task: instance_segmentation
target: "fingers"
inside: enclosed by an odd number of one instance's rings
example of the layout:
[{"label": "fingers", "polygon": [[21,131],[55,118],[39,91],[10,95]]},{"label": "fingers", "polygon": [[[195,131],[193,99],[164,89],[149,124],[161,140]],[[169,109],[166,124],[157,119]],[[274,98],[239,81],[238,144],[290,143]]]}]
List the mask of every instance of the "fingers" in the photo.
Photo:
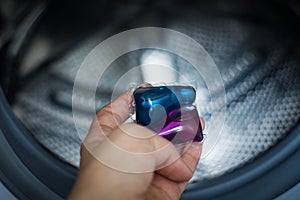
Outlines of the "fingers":
[{"label": "fingers", "polygon": [[[201,154],[202,148],[202,144],[197,142],[194,142],[187,151],[183,154],[182,159],[183,161],[192,172],[194,173],[195,169],[196,170]],[[185,189],[188,183],[188,181],[184,181],[184,182],[178,184],[178,189],[180,190],[181,194]]]},{"label": "fingers", "polygon": [[99,110],[97,114],[90,127],[88,134],[84,140],[83,145],[90,149],[94,148],[96,146],[104,140],[105,140],[106,135],[110,133],[114,129],[124,122],[129,116],[129,103],[130,95],[129,91],[120,96],[111,103],[105,106]]},{"label": "fingers", "polygon": [[[133,123],[121,124],[118,128],[117,128],[112,131],[108,136],[104,137],[100,144],[94,145],[94,143],[85,143],[85,146],[88,150],[96,159],[100,161],[107,166],[120,171],[131,173],[140,173],[151,172],[155,171],[157,165],[163,164],[171,160],[175,160],[179,157],[178,153],[173,145],[169,142],[163,138],[157,135],[149,129],[139,125]],[[162,150],[159,152],[157,151]]]},{"label": "fingers", "polygon": [[153,86],[149,83],[145,83],[147,82],[140,84],[136,87],[146,87]]},{"label": "fingers", "polygon": [[205,128],[205,123],[203,118],[201,117],[200,116],[200,121],[202,129],[203,131]]},{"label": "fingers", "polygon": [[123,124],[104,137],[101,142],[97,141],[95,144],[96,138],[85,142],[85,146],[96,159],[115,169],[122,171],[133,173],[137,173],[152,172],[161,168],[160,173],[170,179],[178,181],[184,181],[189,179],[193,173],[190,168],[180,157],[180,155],[174,145],[167,140],[145,127],[132,123]]},{"label": "fingers", "polygon": [[[180,159],[176,160],[175,162],[168,166],[164,168],[157,171],[157,173],[166,177],[174,181],[188,181],[192,176],[197,166],[198,162],[199,161],[202,149],[202,144],[198,142],[194,142],[190,144],[188,145],[190,145],[184,152]],[[201,125],[203,131],[205,127],[205,122],[204,122],[203,118],[200,118],[200,121]],[[185,187],[184,184],[180,187]]]},{"label": "fingers", "polygon": [[[123,123],[129,117],[130,113],[130,112],[129,108],[131,95],[132,95],[130,91],[127,91],[127,92],[118,97],[116,100],[100,109],[96,116],[96,120],[94,120],[91,127],[95,127],[100,126],[104,133],[105,134],[106,134]],[[151,86],[151,84],[147,83],[143,83],[139,85],[138,86],[138,87],[142,87]]]},{"label": "fingers", "polygon": [[155,174],[155,175],[148,190],[150,191],[148,193],[147,191],[146,198],[147,200],[158,199],[179,199],[182,193],[182,191],[180,187],[179,187],[182,183],[171,181],[162,176],[158,174]]},{"label": "fingers", "polygon": [[199,160],[202,148],[202,144],[194,142],[188,148],[180,158],[175,161],[175,162],[161,169],[157,170],[157,173],[173,181],[179,181],[181,182],[190,180],[195,170]]},{"label": "fingers", "polygon": [[104,135],[108,134],[110,132],[115,128],[121,124],[129,117],[130,112],[129,110],[130,92],[128,91],[120,96],[111,103],[107,105],[100,109],[96,115],[96,117],[93,121],[90,128],[89,135],[97,135],[100,133],[99,132]]},{"label": "fingers", "polygon": [[103,107],[97,114],[97,119],[100,126],[107,126],[112,128],[112,129],[118,126],[126,120],[129,116],[129,107],[130,95],[128,91],[120,96],[115,100],[111,103]]},{"label": "fingers", "polygon": [[[122,127],[119,126],[129,117],[129,109],[130,93],[128,92],[122,95],[110,104],[103,107],[97,114],[97,116],[92,125],[89,134],[84,143],[92,148],[107,139],[104,136],[111,132],[118,127],[118,134],[110,134],[108,140],[122,149],[132,152],[144,152],[143,145],[145,142],[142,138],[144,137],[149,138],[153,147],[152,151],[156,151],[160,152],[159,149],[165,146],[171,146],[165,149],[165,151],[159,154],[155,154],[155,163],[156,167],[163,168],[156,171],[161,175],[165,176],[171,180],[178,181],[186,181],[191,178],[196,167],[201,153],[201,144],[192,144],[181,157],[175,147],[170,142],[144,127],[133,124],[128,124]],[[203,129],[204,129],[204,121],[201,117],[200,122]],[[140,85],[141,86],[148,86],[148,84]],[[146,144],[145,148],[149,150],[149,149]]]}]

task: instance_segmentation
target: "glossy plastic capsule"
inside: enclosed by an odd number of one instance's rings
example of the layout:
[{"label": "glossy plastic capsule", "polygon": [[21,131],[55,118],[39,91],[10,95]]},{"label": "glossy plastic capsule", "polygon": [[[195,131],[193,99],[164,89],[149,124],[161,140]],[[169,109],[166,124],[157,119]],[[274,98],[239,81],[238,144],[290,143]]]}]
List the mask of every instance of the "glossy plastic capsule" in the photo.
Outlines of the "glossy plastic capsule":
[{"label": "glossy plastic capsule", "polygon": [[165,138],[175,143],[179,143],[187,141],[202,141],[203,137],[202,130],[197,110],[193,105],[196,95],[194,88],[189,86],[150,86],[148,87],[144,87],[138,88],[134,91],[133,95],[135,103],[136,121],[139,124],[146,126]]}]

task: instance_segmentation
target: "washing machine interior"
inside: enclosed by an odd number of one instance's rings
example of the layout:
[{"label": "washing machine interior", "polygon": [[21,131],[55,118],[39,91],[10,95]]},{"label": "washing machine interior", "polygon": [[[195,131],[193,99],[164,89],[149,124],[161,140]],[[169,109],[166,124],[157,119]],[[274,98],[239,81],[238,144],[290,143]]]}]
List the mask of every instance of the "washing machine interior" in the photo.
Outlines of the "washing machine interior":
[{"label": "washing machine interior", "polygon": [[[106,70],[97,87],[96,98],[97,110],[109,102],[119,79],[131,69],[152,59],[156,62],[171,63],[178,72],[197,82],[197,104],[200,115],[204,118],[207,127],[211,125],[212,114],[219,118],[225,115],[225,120],[214,147],[199,163],[196,171],[182,198],[210,198],[231,199],[248,194],[245,198],[275,198],[300,181],[299,166],[295,160],[299,155],[300,79],[300,48],[299,44],[300,4],[296,1],[270,1],[266,2],[254,1],[133,1],[95,2],[69,1],[37,2],[27,1],[19,12],[24,15],[22,19],[18,16],[11,27],[3,23],[4,36],[1,52],[1,72],[2,98],[2,115],[1,132],[7,141],[6,152],[11,148],[11,155],[15,155],[37,183],[32,182],[25,187],[40,187],[38,191],[28,188],[27,193],[10,178],[18,175],[5,174],[2,166],[2,181],[12,190],[17,187],[15,194],[25,198],[39,197],[48,198],[59,198],[67,195],[75,178],[80,157],[79,152],[81,141],[77,134],[72,112],[72,93],[76,75],[83,61],[93,48],[109,37],[124,30],[141,27],[162,27],[178,31],[187,35],[201,44],[215,62],[223,81],[226,94],[226,104],[210,98],[217,94],[223,88],[218,88],[214,91],[209,91],[204,78],[197,74],[189,62],[183,58],[169,52],[150,48],[130,52],[116,59]],[[90,126],[92,115],[85,110],[95,101],[84,94],[76,106],[81,110],[81,119],[77,128],[85,129]],[[194,55],[195,50],[179,38],[167,38],[174,42],[174,48],[181,49]],[[89,80],[93,73],[92,69],[80,83],[83,91],[90,89]],[[146,73],[140,71],[127,82],[143,82],[147,77]],[[118,93],[128,89],[128,85],[118,89]],[[28,184],[23,180],[19,180],[22,186]],[[210,136],[207,128],[204,133]],[[6,155],[7,160],[12,158]]]}]

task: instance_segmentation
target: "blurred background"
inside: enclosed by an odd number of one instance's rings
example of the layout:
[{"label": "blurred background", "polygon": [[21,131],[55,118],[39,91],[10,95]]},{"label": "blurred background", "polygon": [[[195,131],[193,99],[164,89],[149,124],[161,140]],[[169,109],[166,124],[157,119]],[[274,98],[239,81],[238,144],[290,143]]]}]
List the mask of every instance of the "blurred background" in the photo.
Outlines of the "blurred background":
[{"label": "blurred background", "polygon": [[[97,110],[109,102],[117,82],[123,75],[137,65],[153,63],[170,65],[180,73],[197,83],[197,104],[199,112],[206,122],[206,126],[210,127],[212,114],[226,116],[225,124],[214,148],[209,155],[202,159],[182,199],[220,199],[249,198],[268,199],[278,197],[285,198],[289,191],[300,193],[299,149],[300,145],[299,130],[300,104],[300,2],[295,0],[284,1],[278,0],[261,1],[211,0],[192,1],[168,0],[163,1],[135,0],[98,1],[94,0],[78,1],[64,1],[1,0],[0,5],[0,28],[1,138],[1,156],[8,161],[0,165],[0,180],[13,194],[22,199],[45,199],[64,198],[68,193],[73,183],[79,163],[79,150],[81,142],[76,133],[72,112],[72,93],[75,77],[81,64],[90,51],[102,41],[119,32],[138,27],[162,27],[182,32],[200,43],[213,59],[220,73],[225,88],[227,104],[213,102],[212,95],[218,96],[218,91],[209,91],[203,77],[195,72],[192,65],[183,58],[166,51],[154,49],[144,49],[127,53],[114,61],[105,71],[102,79],[97,86],[96,105]],[[77,106],[82,112],[79,128],[90,127],[91,116],[86,107],[94,102],[83,92],[90,89],[89,80],[89,73],[81,83],[83,93],[82,100]],[[167,38],[174,41],[173,47],[194,54],[195,50],[179,38]],[[138,71],[132,81],[141,82],[153,79],[151,71]],[[160,81],[165,82],[179,81],[175,76],[166,76]]]}]

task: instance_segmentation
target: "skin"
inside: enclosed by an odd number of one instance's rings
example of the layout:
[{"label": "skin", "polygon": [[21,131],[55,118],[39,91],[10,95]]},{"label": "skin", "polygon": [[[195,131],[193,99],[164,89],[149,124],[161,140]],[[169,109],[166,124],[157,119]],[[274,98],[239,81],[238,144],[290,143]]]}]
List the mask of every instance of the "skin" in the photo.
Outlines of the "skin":
[{"label": "skin", "polygon": [[[112,102],[101,109],[97,114],[92,124],[89,132],[81,147],[81,157],[79,173],[75,184],[68,198],[69,200],[124,199],[162,199],[167,200],[172,199],[179,199],[182,193],[186,187],[194,172],[200,157],[202,147],[201,143],[194,142],[188,147],[184,153],[180,156],[174,145],[165,139],[157,135],[148,129],[133,123],[122,124],[129,116],[129,111],[128,107],[129,103],[129,93],[125,93]],[[106,165],[94,155],[100,154],[113,156],[116,154],[111,154],[111,150],[105,137],[107,137],[112,143],[129,152],[138,153],[144,153],[156,151],[168,144],[168,148],[162,153],[156,154],[146,158],[141,157],[128,161],[123,155],[115,158],[123,165],[135,163],[134,167],[141,172],[147,168],[147,172],[139,173],[126,172],[115,169]],[[135,134],[145,136],[143,139],[135,137]],[[204,129],[204,121],[200,119],[201,124]],[[159,168],[163,162],[168,164]],[[177,158],[174,161],[169,158]]]}]

